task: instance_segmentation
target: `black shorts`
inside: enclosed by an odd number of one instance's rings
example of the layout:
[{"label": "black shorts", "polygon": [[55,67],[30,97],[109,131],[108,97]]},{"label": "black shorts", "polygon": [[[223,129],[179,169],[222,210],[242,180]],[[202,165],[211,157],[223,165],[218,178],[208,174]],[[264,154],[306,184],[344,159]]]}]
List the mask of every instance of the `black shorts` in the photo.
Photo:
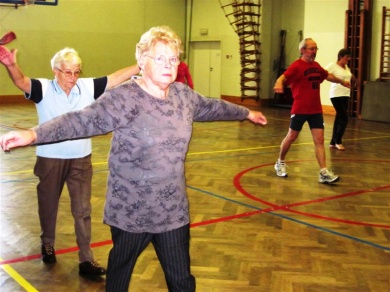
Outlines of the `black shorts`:
[{"label": "black shorts", "polygon": [[322,113],[318,113],[320,114],[293,114],[291,115],[290,126],[291,129],[297,131],[301,131],[304,123],[307,121],[309,125],[310,129],[316,128],[320,129],[324,129],[324,121]]}]

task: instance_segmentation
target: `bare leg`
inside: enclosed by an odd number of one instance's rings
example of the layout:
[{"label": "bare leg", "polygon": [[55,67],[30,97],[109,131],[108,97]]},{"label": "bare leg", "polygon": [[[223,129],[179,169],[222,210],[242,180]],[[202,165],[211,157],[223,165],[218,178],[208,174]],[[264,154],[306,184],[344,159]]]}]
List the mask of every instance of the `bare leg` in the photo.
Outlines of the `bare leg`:
[{"label": "bare leg", "polygon": [[311,129],[312,136],[315,147],[315,153],[320,169],[326,168],[326,161],[324,145],[324,129],[314,128],[316,129]]},{"label": "bare leg", "polygon": [[299,131],[292,130],[290,127],[289,130],[286,136],[281,143],[280,148],[279,160],[283,161],[284,159],[285,161],[285,156],[286,156],[292,144],[297,138],[299,134]]}]

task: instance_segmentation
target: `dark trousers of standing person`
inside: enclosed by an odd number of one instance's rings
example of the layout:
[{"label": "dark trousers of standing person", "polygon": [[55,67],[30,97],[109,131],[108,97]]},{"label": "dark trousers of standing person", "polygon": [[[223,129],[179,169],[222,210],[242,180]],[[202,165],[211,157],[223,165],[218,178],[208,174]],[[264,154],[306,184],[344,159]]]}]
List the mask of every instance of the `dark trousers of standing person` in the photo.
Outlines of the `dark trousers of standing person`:
[{"label": "dark trousers of standing person", "polygon": [[132,272],[139,256],[151,241],[153,245],[164,272],[167,285],[170,292],[194,292],[196,286],[194,277],[190,271],[189,241],[190,237],[189,230],[189,224],[177,229],[161,233],[131,233],[111,226],[111,230],[113,246],[109,254],[108,265],[106,279],[106,292],[128,292]]},{"label": "dark trousers of standing person", "polygon": [[334,122],[332,138],[329,145],[342,144],[342,138],[346,129],[348,122],[348,103],[349,97],[347,96],[343,96],[339,97],[335,97],[331,98],[331,101],[336,111],[336,114]]},{"label": "dark trousers of standing person", "polygon": [[54,245],[57,217],[60,198],[65,183],[67,184],[71,205],[71,212],[74,219],[75,232],[77,244],[79,248],[79,262],[93,261],[93,253],[90,246],[91,238],[91,184],[93,172],[91,161],[91,155],[82,158],[68,159],[47,158],[38,156],[33,173],[39,178],[39,184],[37,185],[38,201],[38,210],[41,227],[41,238],[42,244],[47,244]]}]

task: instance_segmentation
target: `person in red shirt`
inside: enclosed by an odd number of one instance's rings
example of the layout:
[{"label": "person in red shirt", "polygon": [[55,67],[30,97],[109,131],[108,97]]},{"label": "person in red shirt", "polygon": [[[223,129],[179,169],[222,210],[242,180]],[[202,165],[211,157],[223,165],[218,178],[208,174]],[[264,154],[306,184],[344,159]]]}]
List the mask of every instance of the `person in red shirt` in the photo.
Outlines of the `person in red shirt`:
[{"label": "person in red shirt", "polygon": [[290,65],[287,69],[276,81],[274,88],[275,93],[284,93],[284,86],[291,86],[293,101],[289,131],[281,143],[279,157],[274,167],[278,176],[287,177],[285,158],[292,144],[297,138],[305,122],[308,122],[314,142],[316,158],[320,167],[319,180],[320,183],[333,183],[338,181],[340,178],[331,171],[327,169],[326,163],[324,143],[324,122],[320,94],[320,84],[325,80],[336,83],[339,83],[350,88],[350,81],[339,79],[320,66],[315,60],[318,49],[316,42],[310,38],[306,38],[300,42],[299,47],[301,57]]},{"label": "person in red shirt", "polygon": [[194,87],[192,79],[188,66],[185,62],[181,61],[178,67],[176,80],[174,81],[179,82],[181,82],[187,85],[192,89],[194,89]]}]

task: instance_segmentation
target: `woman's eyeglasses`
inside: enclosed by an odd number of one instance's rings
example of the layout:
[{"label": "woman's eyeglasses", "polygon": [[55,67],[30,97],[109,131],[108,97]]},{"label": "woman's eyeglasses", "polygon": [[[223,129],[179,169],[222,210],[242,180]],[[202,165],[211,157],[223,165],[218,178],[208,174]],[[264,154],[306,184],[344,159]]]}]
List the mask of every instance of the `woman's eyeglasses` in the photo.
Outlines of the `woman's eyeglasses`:
[{"label": "woman's eyeglasses", "polygon": [[56,69],[60,72],[67,78],[68,78],[74,75],[77,79],[81,74],[81,70],[77,70],[73,72],[69,70],[62,71],[61,69],[57,68]]},{"label": "woman's eyeglasses", "polygon": [[165,65],[168,60],[171,65],[175,65],[175,66],[180,64],[180,59],[177,57],[169,57],[169,58],[163,55],[159,55],[155,57],[150,56],[146,55],[148,57],[153,59],[156,64],[161,65]]}]

